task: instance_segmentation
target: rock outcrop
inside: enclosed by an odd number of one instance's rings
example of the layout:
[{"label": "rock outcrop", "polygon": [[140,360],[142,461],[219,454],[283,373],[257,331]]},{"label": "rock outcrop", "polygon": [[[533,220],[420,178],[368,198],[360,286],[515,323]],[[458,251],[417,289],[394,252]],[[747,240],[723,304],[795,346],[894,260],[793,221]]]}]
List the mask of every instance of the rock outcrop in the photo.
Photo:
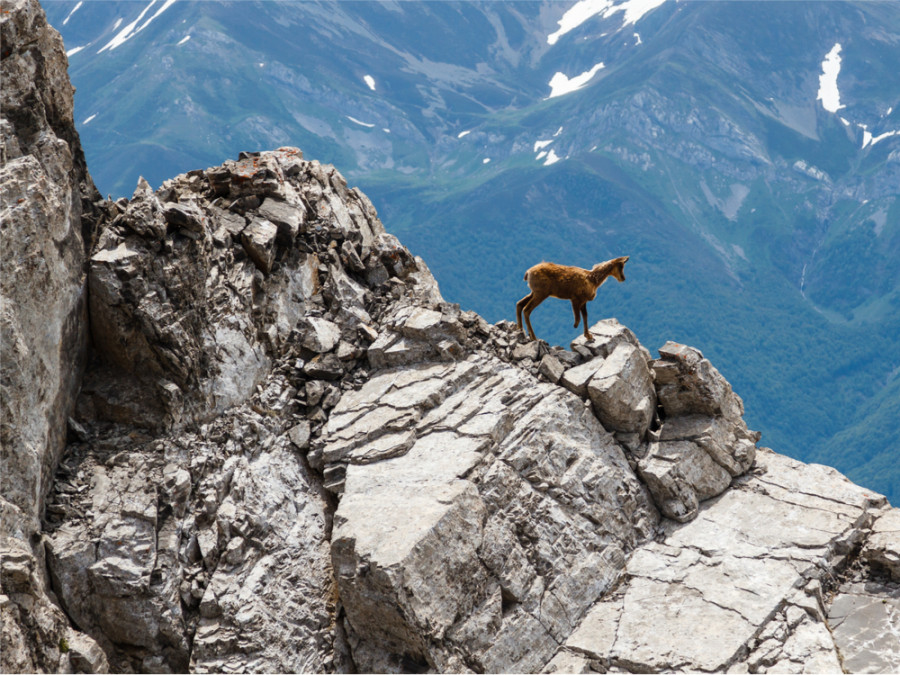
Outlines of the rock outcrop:
[{"label": "rock outcrop", "polygon": [[[756,445],[760,437],[744,425],[742,400],[698,349],[667,342],[656,359],[615,318],[599,322],[567,349],[529,341],[508,321],[492,325],[444,300],[427,266],[384,229],[368,199],[331,167],[306,160],[297,148],[280,148],[178,176],[155,190],[141,180],[131,199],[103,203],[87,261],[88,310],[70,319],[72,334],[91,332],[90,360],[82,378],[77,361],[62,370],[70,398],[52,413],[29,402],[44,391],[25,381],[8,389],[6,372],[27,372],[51,347],[12,352],[4,289],[4,364],[3,669],[11,671],[222,672],[573,672],[897,670],[900,661],[891,632],[900,612],[897,509],[828,468],[799,463]],[[33,189],[4,216],[4,228],[29,232],[28,242],[50,245],[54,233],[37,231],[21,211],[41,201]],[[35,443],[15,433],[41,421],[45,438],[69,438],[65,450],[28,464]],[[42,277],[30,266],[13,267],[9,288],[34,288]],[[80,238],[58,246],[76,261],[65,268],[81,289]],[[43,316],[34,303],[16,305],[15,326],[31,326]],[[47,218],[73,213],[61,203],[48,206]],[[36,17],[36,5],[21,2],[15,12]],[[29,502],[12,489],[32,480]]]},{"label": "rock outcrop", "polygon": [[54,670],[90,652],[85,658],[98,666],[91,640],[72,631],[63,613],[49,597],[41,529],[44,501],[66,440],[66,420],[74,405],[87,352],[87,333],[84,261],[99,197],[90,179],[72,119],[73,97],[62,39],[48,24],[37,2],[4,0],[0,23],[2,58],[0,65],[0,257],[4,271],[0,277],[0,333],[3,347],[0,362],[0,437],[2,468],[0,472],[0,577],[2,584],[2,661],[4,669],[24,671]]}]

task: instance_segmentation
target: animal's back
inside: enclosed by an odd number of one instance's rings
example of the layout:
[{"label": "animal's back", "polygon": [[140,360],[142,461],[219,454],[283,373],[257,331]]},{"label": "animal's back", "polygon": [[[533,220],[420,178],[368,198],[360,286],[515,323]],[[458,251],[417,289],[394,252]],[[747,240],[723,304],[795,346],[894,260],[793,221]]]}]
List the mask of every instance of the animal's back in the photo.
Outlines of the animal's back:
[{"label": "animal's back", "polygon": [[562,265],[550,262],[542,262],[528,269],[525,274],[524,279],[533,291],[545,291],[548,295],[561,299],[570,299],[581,290],[584,284],[584,276],[588,271],[577,267]]}]

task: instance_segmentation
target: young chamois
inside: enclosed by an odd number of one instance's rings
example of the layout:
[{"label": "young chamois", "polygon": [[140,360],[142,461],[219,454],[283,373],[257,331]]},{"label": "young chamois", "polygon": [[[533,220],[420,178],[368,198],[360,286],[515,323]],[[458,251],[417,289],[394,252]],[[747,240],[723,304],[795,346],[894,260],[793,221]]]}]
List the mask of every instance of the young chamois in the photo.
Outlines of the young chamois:
[{"label": "young chamois", "polygon": [[549,296],[571,300],[575,320],[574,327],[578,327],[580,318],[584,320],[584,335],[588,340],[593,337],[588,328],[586,304],[594,298],[599,287],[610,275],[620,282],[625,282],[624,266],[630,257],[626,256],[613,259],[596,265],[590,270],[547,262],[543,262],[530,268],[525,274],[524,278],[532,292],[516,304],[518,328],[523,331],[522,318],[523,310],[526,325],[532,339],[537,339],[530,321],[530,313]]}]

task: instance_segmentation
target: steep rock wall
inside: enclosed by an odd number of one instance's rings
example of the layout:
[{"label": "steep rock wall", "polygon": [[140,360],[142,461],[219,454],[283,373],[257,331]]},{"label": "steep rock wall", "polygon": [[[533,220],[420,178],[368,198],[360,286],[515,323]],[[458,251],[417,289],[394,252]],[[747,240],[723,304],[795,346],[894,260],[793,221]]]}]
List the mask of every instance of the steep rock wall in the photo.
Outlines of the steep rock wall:
[{"label": "steep rock wall", "polygon": [[3,272],[0,276],[0,330],[3,354],[0,363],[0,441],[2,448],[0,519],[3,636],[2,665],[5,670],[54,670],[71,660],[60,646],[71,643],[79,655],[87,648],[46,594],[47,585],[40,520],[51,479],[66,440],[66,420],[74,405],[87,353],[87,331],[84,265],[98,197],[89,176],[72,119],[73,89],[68,79],[67,62],[60,35],[47,24],[44,13],[36,1],[18,0],[3,3],[0,25],[2,44],[0,111],[0,258]]}]

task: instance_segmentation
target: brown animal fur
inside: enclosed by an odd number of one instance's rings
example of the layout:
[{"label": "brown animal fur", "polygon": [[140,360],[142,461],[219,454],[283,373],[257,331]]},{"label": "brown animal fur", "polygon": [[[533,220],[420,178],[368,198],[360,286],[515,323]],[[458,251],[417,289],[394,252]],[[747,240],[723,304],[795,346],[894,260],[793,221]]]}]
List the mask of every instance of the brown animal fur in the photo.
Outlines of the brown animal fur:
[{"label": "brown animal fur", "polygon": [[630,257],[626,256],[613,259],[596,265],[590,270],[547,262],[543,262],[530,268],[525,274],[524,278],[532,292],[516,304],[518,329],[523,330],[522,323],[523,310],[526,325],[532,339],[537,339],[530,321],[530,313],[549,296],[571,301],[575,320],[574,327],[579,326],[579,320],[583,317],[585,337],[589,339],[593,337],[588,328],[586,304],[595,297],[598,287],[611,275],[620,282],[625,282],[624,266]]}]

